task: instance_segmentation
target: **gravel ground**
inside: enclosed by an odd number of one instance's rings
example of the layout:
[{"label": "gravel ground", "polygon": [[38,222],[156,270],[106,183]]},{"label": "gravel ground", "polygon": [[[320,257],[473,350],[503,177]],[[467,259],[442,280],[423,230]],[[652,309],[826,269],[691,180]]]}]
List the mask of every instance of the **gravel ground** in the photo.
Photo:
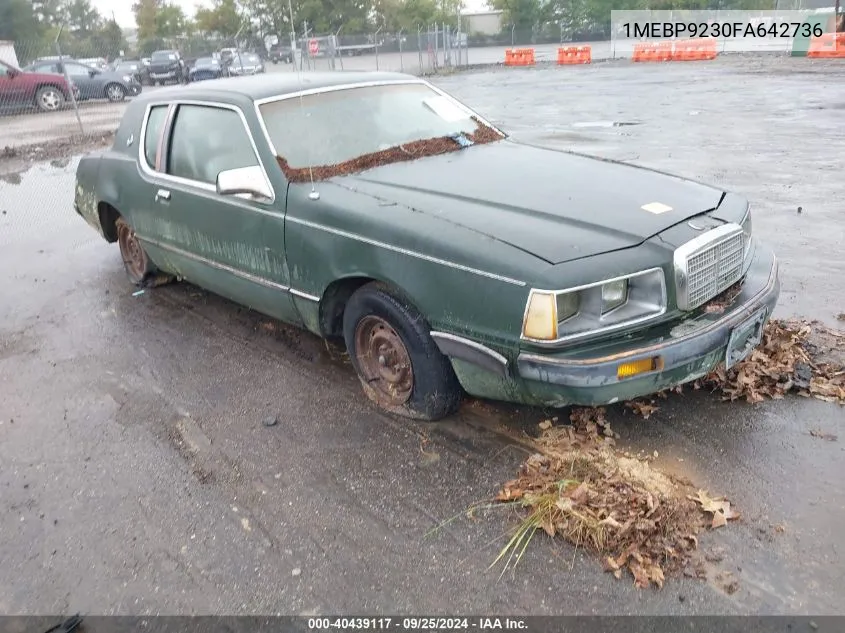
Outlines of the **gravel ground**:
[{"label": "gravel ground", "polygon": [[[707,582],[672,578],[662,591],[640,591],[602,571],[593,557],[537,538],[513,575],[487,570],[510,518],[502,513],[459,520],[427,536],[442,521],[494,493],[525,457],[497,429],[538,423],[544,412],[471,402],[454,418],[429,426],[381,415],[365,401],[349,366],[308,335],[279,325],[183,283],[132,296],[115,247],[102,242],[70,209],[75,159],[64,152],[65,160],[7,167],[0,183],[0,264],[5,272],[0,305],[0,491],[0,613],[207,614],[335,613],[686,614],[844,614],[841,598],[845,511],[843,444],[810,436],[812,428],[845,438],[845,415],[836,405],[793,398],[756,405],[721,403],[701,392],[671,399],[646,421],[613,407],[610,420],[626,446],[659,453],[658,464],[732,500],[744,519],[702,540],[702,548],[727,551]],[[753,200],[755,230],[781,257],[783,295],[776,316],[807,316],[834,325],[843,308],[843,223],[834,176],[845,160],[842,120],[844,65],[797,59],[733,59],[710,63],[657,65],[601,64],[577,68],[476,72],[435,80],[522,139],[657,167],[734,189]],[[730,571],[739,589],[729,594],[714,577]]]}]

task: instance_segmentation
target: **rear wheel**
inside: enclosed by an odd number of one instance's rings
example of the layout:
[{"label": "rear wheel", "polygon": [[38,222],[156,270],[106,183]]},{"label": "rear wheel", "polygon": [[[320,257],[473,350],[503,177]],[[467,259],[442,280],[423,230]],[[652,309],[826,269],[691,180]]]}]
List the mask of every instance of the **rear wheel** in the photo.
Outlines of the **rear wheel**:
[{"label": "rear wheel", "polygon": [[50,112],[58,111],[65,104],[65,97],[62,91],[58,88],[54,86],[45,86],[38,89],[35,99],[36,105],[41,111]]},{"label": "rear wheel", "polygon": [[107,85],[105,92],[107,99],[111,102],[119,102],[125,100],[126,96],[126,91],[121,85],[114,83]]},{"label": "rear wheel", "polygon": [[371,283],[361,288],[352,295],[344,311],[343,324],[344,337],[349,355],[367,396],[382,408],[394,413],[424,420],[438,420],[456,411],[460,405],[463,393],[449,360],[442,354],[429,334],[430,329],[424,318],[406,299],[379,283]]},{"label": "rear wheel", "polygon": [[115,224],[120,251],[127,275],[134,285],[144,285],[155,273],[156,269],[144,249],[131,226],[122,217],[117,219]]}]

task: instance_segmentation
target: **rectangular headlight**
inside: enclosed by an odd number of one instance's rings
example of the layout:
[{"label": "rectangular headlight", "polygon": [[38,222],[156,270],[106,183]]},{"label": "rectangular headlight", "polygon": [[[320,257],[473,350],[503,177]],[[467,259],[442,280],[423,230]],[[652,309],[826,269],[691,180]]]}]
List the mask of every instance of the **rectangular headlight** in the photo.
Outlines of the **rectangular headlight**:
[{"label": "rectangular headlight", "polygon": [[628,279],[622,279],[606,283],[601,286],[602,296],[601,314],[603,315],[625,304],[628,296]]},{"label": "rectangular headlight", "polygon": [[667,308],[667,298],[664,272],[662,268],[655,268],[625,276],[606,280],[578,287],[557,291],[532,290],[529,296],[523,327],[522,338],[540,343],[557,343],[629,327],[664,314]]}]

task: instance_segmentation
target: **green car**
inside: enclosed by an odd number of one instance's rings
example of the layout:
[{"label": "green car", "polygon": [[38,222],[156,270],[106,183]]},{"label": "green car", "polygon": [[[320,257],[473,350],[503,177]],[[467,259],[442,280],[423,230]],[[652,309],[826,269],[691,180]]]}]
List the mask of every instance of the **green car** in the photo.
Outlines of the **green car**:
[{"label": "green car", "polygon": [[424,80],[403,74],[337,72],[257,75],[166,89],[137,97],[128,105],[111,149],[82,158],[76,173],[75,210],[109,242],[118,242],[127,274],[136,285],[181,278],[277,319],[303,327],[320,336],[344,342],[367,395],[387,411],[434,421],[457,411],[463,395],[547,406],[611,404],[691,381],[723,363],[730,368],[755,348],[780,293],[775,255],[753,237],[748,202],[740,196],[671,175],[611,161],[516,142],[477,113]]}]

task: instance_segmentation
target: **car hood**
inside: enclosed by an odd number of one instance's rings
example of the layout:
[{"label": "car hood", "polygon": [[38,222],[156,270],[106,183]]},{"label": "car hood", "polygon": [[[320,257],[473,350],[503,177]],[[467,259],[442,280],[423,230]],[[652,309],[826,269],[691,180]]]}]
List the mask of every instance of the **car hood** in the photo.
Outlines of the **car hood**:
[{"label": "car hood", "polygon": [[337,184],[421,211],[511,245],[553,264],[635,246],[675,224],[718,207],[724,195],[722,190],[665,173],[602,159],[503,140],[499,142],[471,147],[451,153],[377,167],[358,174],[334,179]]}]

